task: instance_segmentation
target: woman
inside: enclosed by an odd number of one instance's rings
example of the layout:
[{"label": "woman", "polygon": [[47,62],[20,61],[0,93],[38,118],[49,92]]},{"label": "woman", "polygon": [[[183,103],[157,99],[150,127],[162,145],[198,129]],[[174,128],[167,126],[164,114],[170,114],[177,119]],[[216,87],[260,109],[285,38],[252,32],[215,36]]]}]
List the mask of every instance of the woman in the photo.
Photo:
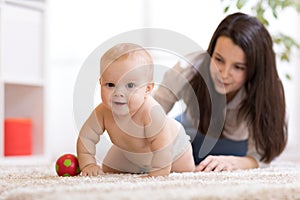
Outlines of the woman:
[{"label": "woman", "polygon": [[[156,99],[164,108],[168,112],[177,100],[182,98],[187,106],[186,111],[177,118],[187,130],[192,123],[197,131],[196,136],[192,136],[193,152],[197,171],[220,171],[255,168],[264,163],[269,163],[284,150],[287,140],[287,125],[285,119],[285,99],[283,87],[278,75],[271,36],[261,22],[255,18],[242,13],[236,13],[228,16],[219,24],[212,37],[206,55],[202,53],[190,54],[188,58],[193,60],[192,64],[199,72],[193,73],[192,67],[183,68],[178,64],[164,76],[164,87],[159,87],[154,95]],[[209,134],[218,139],[212,149],[204,157],[198,156],[205,139],[205,134]],[[176,85],[178,92],[169,89],[174,82],[180,82],[175,80],[174,70],[189,81],[192,91],[187,89],[186,85]],[[223,107],[218,103],[210,100],[215,99],[222,99],[223,94],[227,105]],[[200,113],[193,106],[193,94],[195,94]],[[213,120],[216,128],[209,129]],[[217,115],[213,109],[219,110]],[[218,132],[218,126],[221,127]]]}]

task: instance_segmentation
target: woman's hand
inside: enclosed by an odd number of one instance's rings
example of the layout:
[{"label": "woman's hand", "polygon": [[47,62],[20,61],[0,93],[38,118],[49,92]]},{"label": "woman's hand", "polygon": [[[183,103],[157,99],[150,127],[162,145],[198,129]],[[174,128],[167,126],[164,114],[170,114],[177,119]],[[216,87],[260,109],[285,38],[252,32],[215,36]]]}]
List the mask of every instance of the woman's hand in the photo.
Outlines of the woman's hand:
[{"label": "woman's hand", "polygon": [[101,168],[101,167],[95,164],[90,164],[88,165],[82,169],[82,176],[95,176],[104,174],[104,173]]},{"label": "woman's hand", "polygon": [[259,167],[257,162],[254,158],[250,157],[227,156],[213,156],[211,155],[207,157],[197,166],[196,167],[195,172],[201,171],[208,172],[215,171],[213,172],[228,171],[232,171],[240,169],[246,169],[255,168]]}]

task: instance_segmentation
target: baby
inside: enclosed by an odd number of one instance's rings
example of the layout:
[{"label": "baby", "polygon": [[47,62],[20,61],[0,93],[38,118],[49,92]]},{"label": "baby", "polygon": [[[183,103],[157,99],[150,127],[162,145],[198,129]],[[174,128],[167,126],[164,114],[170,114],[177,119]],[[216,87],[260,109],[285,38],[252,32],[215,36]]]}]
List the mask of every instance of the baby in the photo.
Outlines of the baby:
[{"label": "baby", "polygon": [[[77,153],[80,167],[83,176],[95,176],[105,173],[146,173],[150,176],[166,176],[171,172],[190,172],[194,171],[194,163],[190,139],[179,122],[172,119],[168,118],[162,108],[154,99],[150,94],[154,86],[153,79],[153,62],[151,56],[145,49],[138,45],[130,43],[122,43],[116,45],[107,51],[102,57],[100,61],[100,76],[101,96],[102,102],[93,111],[85,123],[80,131],[77,143]],[[104,131],[107,131],[109,137],[113,145],[106,154],[101,167],[97,163],[95,158],[96,150],[96,145]]]}]

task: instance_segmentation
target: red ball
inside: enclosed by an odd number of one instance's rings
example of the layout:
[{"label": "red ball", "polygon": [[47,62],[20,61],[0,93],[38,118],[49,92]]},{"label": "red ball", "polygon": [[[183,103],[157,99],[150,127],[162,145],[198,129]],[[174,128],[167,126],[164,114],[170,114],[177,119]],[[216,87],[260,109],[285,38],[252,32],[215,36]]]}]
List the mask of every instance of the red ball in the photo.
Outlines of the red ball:
[{"label": "red ball", "polygon": [[80,174],[81,171],[80,170],[78,160],[76,156],[72,154],[64,154],[57,159],[56,164],[56,171],[59,176],[75,176],[79,174]]}]

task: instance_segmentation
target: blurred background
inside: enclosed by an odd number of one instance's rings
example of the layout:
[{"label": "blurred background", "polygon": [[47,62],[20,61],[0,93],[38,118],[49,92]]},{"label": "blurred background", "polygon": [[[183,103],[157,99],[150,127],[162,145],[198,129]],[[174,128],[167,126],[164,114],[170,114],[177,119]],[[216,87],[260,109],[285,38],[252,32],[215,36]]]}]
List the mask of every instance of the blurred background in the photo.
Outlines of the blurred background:
[{"label": "blurred background", "polygon": [[[33,155],[42,155],[53,161],[62,153],[76,153],[76,139],[79,131],[74,121],[73,110],[73,95],[74,87],[78,73],[87,57],[100,45],[107,40],[119,34],[136,29],[148,27],[168,29],[184,35],[199,44],[203,49],[207,49],[211,37],[218,24],[227,15],[238,10],[233,7],[224,14],[224,8],[229,4],[222,0],[207,1],[201,0],[112,0],[107,1],[91,0],[1,0],[1,25],[0,33],[7,32],[3,23],[6,15],[3,14],[8,7],[18,7],[22,10],[27,9],[31,12],[38,12],[41,20],[37,22],[39,27],[42,31],[42,37],[38,39],[42,44],[41,48],[42,54],[36,54],[41,56],[40,64],[43,65],[43,84],[36,86],[43,88],[44,99],[41,107],[44,123],[41,129],[42,136],[38,136],[39,133],[34,133],[34,137],[40,138],[39,140],[33,139],[34,142],[40,144],[34,144]],[[288,146],[280,159],[300,159],[296,152],[300,150],[298,143],[300,139],[298,132],[300,128],[299,122],[300,116],[300,105],[296,102],[300,97],[299,91],[300,83],[300,49],[292,49],[290,61],[285,63],[278,59],[278,68],[285,87],[287,108],[288,110],[287,117],[289,121],[289,137]],[[271,33],[283,32],[290,35],[299,41],[300,21],[300,16],[294,9],[284,9],[276,20],[271,20],[268,29]],[[7,110],[9,99],[2,96],[8,96],[5,91],[19,83],[8,81],[4,78],[5,73],[1,73],[2,83],[0,95],[0,102],[2,111]],[[23,52],[30,51],[31,42],[35,43],[36,37],[32,37],[27,42]],[[251,14],[251,4],[258,1],[251,0],[246,7],[240,11]],[[13,40],[7,48],[18,47],[18,40]],[[26,23],[26,19],[20,16],[18,24]],[[165,63],[171,67],[177,61],[171,60]],[[20,11],[11,9],[12,17],[13,16]],[[10,116],[1,111],[3,119]],[[5,40],[5,34],[2,34],[1,43]],[[19,38],[18,34],[23,35],[22,30],[14,37]],[[285,77],[287,73],[291,76],[290,80]],[[2,46],[2,60],[5,54]],[[35,9],[25,5],[34,5]],[[2,69],[6,63],[2,61]],[[11,60],[19,59],[16,57]]]}]

